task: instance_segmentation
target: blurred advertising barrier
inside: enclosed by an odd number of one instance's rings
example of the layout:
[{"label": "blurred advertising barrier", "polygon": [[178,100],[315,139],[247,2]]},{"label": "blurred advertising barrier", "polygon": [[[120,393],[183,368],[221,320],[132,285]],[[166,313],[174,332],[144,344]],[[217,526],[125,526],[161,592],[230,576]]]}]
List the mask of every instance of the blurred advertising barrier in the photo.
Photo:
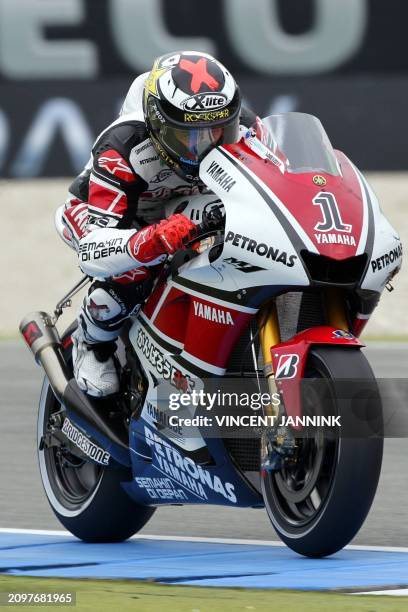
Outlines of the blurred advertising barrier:
[{"label": "blurred advertising barrier", "polygon": [[[71,178],[59,179],[13,180],[0,180],[0,199],[4,212],[2,219],[2,256],[0,260],[0,270],[2,281],[3,298],[0,321],[0,338],[18,335],[18,323],[27,312],[41,309],[51,313],[56,303],[81,277],[75,252],[65,245],[57,235],[53,221],[55,209],[64,201]],[[386,337],[407,337],[408,323],[408,274],[403,270],[394,280],[395,291],[391,293],[385,291],[379,305],[367,327],[367,335]],[[402,173],[368,173],[367,178],[377,194],[384,212],[394,227],[398,229],[403,243],[408,245],[408,214],[407,210],[408,172]],[[80,300],[79,295],[73,309],[68,309],[62,317],[60,329],[66,327],[74,319]]]},{"label": "blurred advertising barrier", "polygon": [[182,49],[202,50],[214,54],[229,67],[234,74],[272,76],[282,75],[309,76],[333,74],[402,72],[408,68],[405,40],[408,9],[406,0],[302,0],[205,0],[197,14],[197,3],[186,0],[62,0],[55,2],[40,0],[0,0],[0,79],[25,80],[97,79],[129,75],[147,70],[156,56]]},{"label": "blurred advertising barrier", "polygon": [[[116,118],[132,79],[92,81],[3,84],[0,102],[0,176],[13,178],[54,177],[78,174],[88,158],[95,136]],[[363,170],[405,170],[407,161],[406,135],[408,120],[405,102],[408,98],[408,79],[388,78],[377,79],[371,78],[271,79],[245,78],[239,80],[247,104],[261,116],[282,112],[295,111],[311,113],[320,118],[334,146],[343,151]]]}]

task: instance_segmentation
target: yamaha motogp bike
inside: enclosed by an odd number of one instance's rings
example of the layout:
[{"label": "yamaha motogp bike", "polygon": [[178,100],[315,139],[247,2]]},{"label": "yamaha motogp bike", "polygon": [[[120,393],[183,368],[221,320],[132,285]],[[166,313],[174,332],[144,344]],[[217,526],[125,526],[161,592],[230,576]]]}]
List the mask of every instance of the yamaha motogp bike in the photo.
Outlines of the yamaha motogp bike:
[{"label": "yamaha motogp bike", "polygon": [[[170,201],[167,213],[181,212],[199,224],[201,234],[187,250],[176,254],[159,275],[151,295],[120,337],[117,358],[121,371],[121,392],[116,398],[94,401],[80,391],[72,375],[71,340],[74,323],[60,339],[54,324],[69,295],[57,306],[55,318],[42,311],[28,315],[20,325],[24,338],[46,373],[39,405],[38,432],[39,465],[45,492],[55,515],[70,532],[87,542],[112,542],[127,539],[143,527],[158,506],[169,504],[217,504],[232,507],[265,508],[277,534],[292,549],[311,558],[329,555],[344,547],[361,528],[373,501],[381,468],[383,447],[382,410],[374,375],[363,353],[359,337],[383,293],[402,264],[402,246],[397,233],[386,220],[366,179],[344,154],[334,150],[320,122],[310,115],[290,113],[268,117],[236,144],[215,148],[201,163],[200,176],[210,193]],[[285,425],[268,426],[257,435],[246,436],[230,433],[210,437],[200,425],[185,427],[163,399],[162,389],[185,396],[225,379],[231,384],[256,380],[281,400],[278,408],[267,406],[263,412],[286,418]],[[306,428],[301,418],[333,415],[342,428]],[[339,380],[355,390],[362,403],[338,385]],[[193,418],[194,406],[186,407]]]}]

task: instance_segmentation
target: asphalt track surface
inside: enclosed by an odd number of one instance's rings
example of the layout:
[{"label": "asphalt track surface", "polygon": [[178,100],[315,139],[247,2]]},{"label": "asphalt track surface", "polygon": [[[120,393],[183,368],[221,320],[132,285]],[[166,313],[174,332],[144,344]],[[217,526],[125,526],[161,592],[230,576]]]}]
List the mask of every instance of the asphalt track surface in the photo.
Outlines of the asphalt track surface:
[{"label": "asphalt track surface", "polygon": [[[27,349],[19,342],[4,342],[0,343],[0,390],[1,418],[0,441],[0,527],[40,529],[62,529],[48,505],[42,489],[37,464],[35,441],[36,412],[42,377],[41,370],[33,361]],[[408,439],[387,439],[385,445],[385,453],[382,473],[376,498],[368,519],[353,543],[389,546],[408,546]],[[271,540],[277,539],[264,510],[237,509],[209,506],[185,507],[159,508],[141,534],[193,536]],[[403,378],[408,374],[408,345],[398,344],[376,344],[365,351],[377,377]]]}]

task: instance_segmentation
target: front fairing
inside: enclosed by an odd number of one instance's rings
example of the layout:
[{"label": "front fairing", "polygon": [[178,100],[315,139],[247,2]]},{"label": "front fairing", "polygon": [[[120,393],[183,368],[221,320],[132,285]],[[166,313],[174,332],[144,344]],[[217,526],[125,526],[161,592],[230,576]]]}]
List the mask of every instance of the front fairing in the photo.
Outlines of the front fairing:
[{"label": "front fairing", "polygon": [[[265,287],[306,286],[309,282],[298,252],[298,245],[291,240],[282,225],[282,204],[273,199],[257,180],[237,168],[233,158],[226,149],[216,149],[211,152],[201,164],[200,177],[210,190],[218,196],[224,205],[226,221],[224,242],[222,250],[209,249],[181,268],[176,280],[194,283],[226,292],[236,293],[249,287],[265,289]],[[297,225],[292,218],[286,223]],[[241,303],[246,303],[245,293]]]}]

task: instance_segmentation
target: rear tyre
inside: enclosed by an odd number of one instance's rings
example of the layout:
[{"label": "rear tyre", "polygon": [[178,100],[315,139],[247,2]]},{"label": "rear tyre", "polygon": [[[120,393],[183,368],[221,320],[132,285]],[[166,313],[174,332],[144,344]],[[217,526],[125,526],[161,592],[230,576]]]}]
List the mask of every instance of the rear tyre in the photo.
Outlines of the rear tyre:
[{"label": "rear tyre", "polygon": [[[364,355],[357,349],[332,347],[315,347],[309,354],[306,378],[323,379],[320,390],[307,389],[303,396],[303,412],[307,414],[333,414],[340,416],[348,431],[356,432],[365,429],[364,435],[375,431],[378,435],[354,437],[325,436],[318,432],[306,439],[299,439],[300,450],[296,464],[287,464],[279,471],[266,474],[262,481],[262,492],[269,517],[280,538],[293,550],[308,557],[321,557],[333,554],[349,543],[362,526],[372,504],[377,487],[381,469],[383,451],[382,410],[374,375]],[[361,380],[361,391],[368,400],[358,404],[358,410],[352,399],[336,400],[331,382],[342,380]]]},{"label": "rear tyre", "polygon": [[[117,542],[125,540],[139,531],[151,517],[155,508],[137,505],[125,492],[122,485],[132,480],[131,470],[114,463],[108,467],[103,467],[92,462],[84,461],[73,454],[63,445],[44,447],[39,443],[46,432],[50,417],[62,408],[55,396],[46,377],[45,377],[40,400],[37,430],[37,443],[40,473],[47,498],[54,513],[63,526],[75,536],[87,542]],[[67,363],[70,358],[70,348],[64,354]]]}]

